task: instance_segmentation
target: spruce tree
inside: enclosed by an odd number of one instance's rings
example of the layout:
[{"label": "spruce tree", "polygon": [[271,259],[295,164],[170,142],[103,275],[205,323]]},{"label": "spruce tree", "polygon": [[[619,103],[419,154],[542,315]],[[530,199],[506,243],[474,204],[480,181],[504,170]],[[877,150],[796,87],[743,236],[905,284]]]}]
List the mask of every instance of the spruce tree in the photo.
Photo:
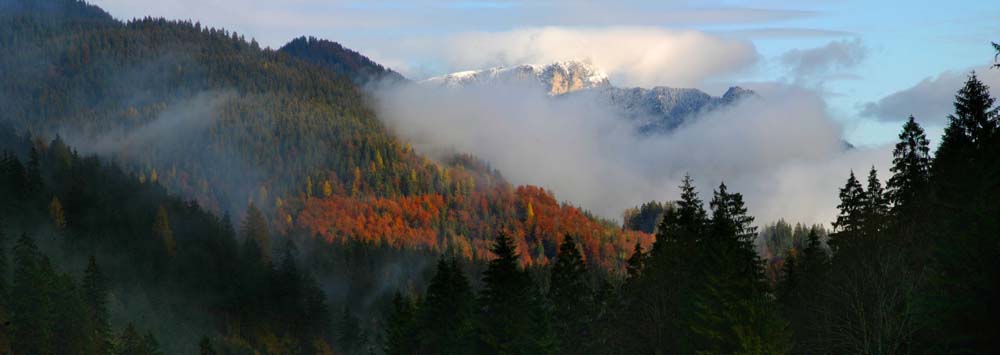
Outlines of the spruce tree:
[{"label": "spruce tree", "polygon": [[955,113],[949,116],[949,123],[932,165],[931,200],[929,217],[934,223],[927,229],[928,239],[934,243],[928,267],[929,292],[923,293],[934,326],[933,330],[951,352],[990,353],[995,351],[995,339],[1000,336],[1000,327],[996,327],[996,319],[1000,317],[1000,308],[994,307],[996,297],[1000,292],[1000,266],[995,262],[1000,259],[1000,245],[996,241],[1000,231],[1000,207],[996,202],[1000,197],[1000,164],[996,163],[1000,148],[997,132],[998,109],[986,86],[973,73],[955,98]]},{"label": "spruce tree", "polygon": [[707,258],[700,271],[701,284],[694,287],[694,299],[698,313],[689,326],[698,337],[697,348],[700,353],[721,354],[756,352],[770,353],[783,351],[788,345],[784,322],[779,317],[768,285],[765,281],[763,265],[754,248],[753,240],[756,235],[756,228],[752,226],[753,218],[748,215],[741,194],[729,192],[725,184],[721,184],[710,203],[713,217],[709,224],[710,235],[700,243],[697,253]]},{"label": "spruce tree", "polygon": [[490,250],[494,255],[483,275],[483,288],[479,297],[480,310],[478,323],[480,339],[483,353],[498,354],[518,353],[529,354],[549,353],[552,349],[552,337],[540,294],[535,288],[529,274],[519,266],[519,256],[513,241],[503,232],[499,232]]},{"label": "spruce tree", "polygon": [[253,261],[254,260],[264,263],[270,262],[270,236],[267,222],[262,212],[251,203],[248,208],[247,213],[241,228],[240,233],[244,239],[244,254]]},{"label": "spruce tree", "polygon": [[52,295],[49,288],[53,281],[47,261],[39,251],[33,240],[25,234],[21,235],[14,248],[14,268],[11,303],[12,350],[16,353],[23,354],[46,354],[52,352]]},{"label": "spruce tree", "polygon": [[808,237],[808,242],[807,247],[803,250],[801,266],[802,272],[809,280],[821,280],[825,275],[828,269],[830,260],[827,250],[823,246],[816,228],[811,228]]},{"label": "spruce tree", "polygon": [[912,214],[911,209],[925,191],[929,179],[930,167],[929,142],[922,128],[911,115],[899,135],[899,140],[893,151],[893,165],[890,170],[893,174],[887,183],[887,192],[889,201],[892,206],[893,213],[898,217],[904,214]]},{"label": "spruce tree", "polygon": [[867,239],[881,238],[888,222],[889,212],[889,203],[881,183],[877,175],[877,171],[873,165],[868,176],[867,187],[864,199],[866,204],[864,208],[863,218],[864,224],[863,232]]},{"label": "spruce tree", "polygon": [[119,335],[116,344],[115,353],[121,354],[138,355],[152,355],[159,354],[158,343],[150,332],[144,336],[139,333],[131,321]]},{"label": "spruce tree", "polygon": [[590,324],[593,320],[589,316],[593,310],[593,291],[589,284],[586,265],[572,237],[567,235],[560,246],[556,262],[552,269],[550,282],[549,297],[553,311],[553,328],[558,344],[559,352],[567,354],[576,354],[589,352],[585,345],[590,339]]},{"label": "spruce tree", "polygon": [[86,269],[84,275],[82,289],[82,296],[88,312],[93,333],[91,340],[96,353],[108,353],[111,349],[111,332],[108,308],[108,294],[107,283],[103,274],[97,264],[95,256],[91,255]]},{"label": "spruce tree", "polygon": [[661,223],[653,249],[654,254],[671,242],[675,242],[691,244],[695,242],[704,235],[707,222],[707,214],[694,186],[691,176],[686,174],[681,185],[681,198],[677,203],[675,209],[668,209]]},{"label": "spruce tree", "polygon": [[199,343],[199,351],[200,355],[215,355],[219,354],[214,350],[211,341],[208,336],[203,336]]},{"label": "spruce tree", "polygon": [[52,349],[57,354],[67,354],[95,350],[93,339],[93,329],[86,306],[75,281],[70,275],[53,272],[54,276],[50,291],[52,303]]},{"label": "spruce tree", "polygon": [[400,354],[420,354],[417,335],[418,329],[416,319],[416,315],[417,309],[412,300],[398,292],[396,292],[392,301],[392,308],[387,320],[386,331],[386,336],[385,353],[389,355]]},{"label": "spruce tree", "polygon": [[339,320],[338,331],[335,344],[339,345],[342,351],[348,353],[352,353],[362,345],[362,333],[360,321],[357,317],[349,308],[345,306]]},{"label": "spruce tree", "polygon": [[799,295],[801,288],[800,282],[801,276],[799,275],[801,267],[798,264],[797,259],[799,259],[797,250],[791,249],[787,253],[782,262],[781,274],[778,280],[776,295],[786,308],[794,308],[798,307]]},{"label": "spruce tree", "polygon": [[757,235],[757,228],[752,225],[754,218],[749,216],[741,193],[730,193],[723,182],[716,191],[710,204],[712,211],[712,218],[709,224],[710,235],[703,244],[702,250],[714,260],[709,260],[710,272],[723,273],[729,269],[738,273],[733,276],[752,283],[763,282],[763,269],[758,255],[754,248],[754,241]]},{"label": "spruce tree", "polygon": [[659,227],[656,239],[638,281],[628,287],[624,296],[626,318],[631,319],[636,330],[625,335],[631,339],[625,341],[628,348],[622,351],[633,353],[654,353],[659,352],[690,353],[695,351],[694,335],[690,327],[696,315],[695,292],[708,256],[700,252],[700,241],[707,235],[707,214],[689,176],[685,176],[680,187],[682,195],[675,208],[667,210]]},{"label": "spruce tree", "polygon": [[990,94],[990,88],[981,81],[972,73],[962,89],[957,94],[955,100],[955,113],[949,116],[950,120],[957,121],[966,135],[971,139],[976,151],[985,151],[985,146],[990,138],[995,134],[998,126],[997,121],[998,108],[994,106],[995,100]]},{"label": "spruce tree", "polygon": [[426,295],[418,312],[420,353],[426,354],[441,353],[459,354],[472,352],[474,333],[475,299],[468,280],[462,272],[457,259],[453,257],[450,261],[443,259],[439,260],[436,272],[427,289]]},{"label": "spruce tree", "polygon": [[28,185],[28,193],[33,196],[39,193],[43,187],[43,182],[41,174],[39,154],[34,144],[32,144],[29,151],[29,156],[26,168],[27,181]]},{"label": "spruce tree", "polygon": [[831,236],[830,245],[834,252],[838,252],[863,237],[865,210],[868,204],[865,192],[861,184],[856,178],[852,170],[844,187],[840,189],[840,204],[837,206],[840,211],[835,222],[832,223],[835,231]]}]

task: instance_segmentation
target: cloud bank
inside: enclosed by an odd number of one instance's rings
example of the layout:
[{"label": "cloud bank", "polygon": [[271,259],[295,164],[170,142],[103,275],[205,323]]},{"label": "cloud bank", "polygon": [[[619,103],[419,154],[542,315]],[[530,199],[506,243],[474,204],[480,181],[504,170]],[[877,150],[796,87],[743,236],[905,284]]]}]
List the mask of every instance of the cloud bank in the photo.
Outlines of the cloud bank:
[{"label": "cloud bank", "polygon": [[658,85],[697,86],[707,78],[736,72],[747,68],[758,60],[758,54],[750,42],[717,37],[696,31],[676,31],[653,28],[631,27],[617,27],[594,29],[577,29],[554,27],[520,29],[503,32],[479,32],[456,35],[446,41],[443,59],[453,67],[471,69],[502,65],[513,65],[525,63],[550,63],[555,61],[588,59],[609,73],[615,83],[631,86],[654,86]]},{"label": "cloud bank", "polygon": [[709,200],[712,189],[723,181],[735,191],[744,193],[752,214],[762,223],[782,218],[806,222],[831,222],[836,212],[837,191],[852,169],[863,175],[873,164],[887,171],[889,156],[888,148],[844,150],[840,127],[827,114],[826,104],[815,93],[785,86],[757,87],[761,97],[706,115],[668,135],[637,136],[632,123],[613,114],[604,106],[571,97],[553,100],[535,89],[520,87],[483,87],[452,89],[406,86],[377,92],[379,116],[403,138],[414,143],[418,150],[431,156],[452,151],[468,152],[487,160],[515,184],[537,184],[553,190],[558,197],[608,217],[617,218],[624,209],[650,200],[670,200],[678,198],[678,183],[687,172],[695,178],[703,200]]},{"label": "cloud bank", "polygon": [[886,121],[902,121],[912,114],[919,122],[935,124],[943,124],[947,122],[947,115],[954,112],[954,98],[958,90],[962,88],[970,73],[974,70],[979,79],[991,88],[992,96],[996,97],[1000,96],[1000,71],[991,69],[987,66],[961,71],[946,71],[936,76],[925,78],[912,87],[890,94],[876,101],[865,104],[861,110],[861,116],[871,117]]}]

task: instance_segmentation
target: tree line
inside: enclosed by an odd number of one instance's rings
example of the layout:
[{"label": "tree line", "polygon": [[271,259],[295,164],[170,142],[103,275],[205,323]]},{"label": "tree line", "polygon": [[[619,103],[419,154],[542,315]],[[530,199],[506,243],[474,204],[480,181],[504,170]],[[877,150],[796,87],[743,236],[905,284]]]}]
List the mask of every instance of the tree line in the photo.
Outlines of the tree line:
[{"label": "tree line", "polygon": [[482,353],[731,354],[986,354],[998,352],[1000,281],[1000,163],[1000,115],[988,88],[973,73],[955,97],[955,111],[934,154],[922,126],[911,116],[903,126],[885,185],[873,166],[863,181],[851,171],[840,193],[839,213],[829,234],[820,226],[799,226],[793,241],[766,241],[774,251],[776,278],[767,278],[767,268],[754,247],[758,235],[740,194],[729,191],[724,183],[714,190],[707,211],[689,176],[682,182],[680,199],[665,208],[651,202],[628,215],[638,222],[653,212],[663,211],[652,247],[647,250],[636,244],[622,278],[607,277],[588,269],[572,236],[565,237],[554,264],[542,272],[518,266],[519,252],[504,233],[496,235],[490,250],[494,256],[481,276],[479,292],[474,291],[455,259],[442,258],[425,292],[399,293],[387,318],[385,351],[390,354]]}]

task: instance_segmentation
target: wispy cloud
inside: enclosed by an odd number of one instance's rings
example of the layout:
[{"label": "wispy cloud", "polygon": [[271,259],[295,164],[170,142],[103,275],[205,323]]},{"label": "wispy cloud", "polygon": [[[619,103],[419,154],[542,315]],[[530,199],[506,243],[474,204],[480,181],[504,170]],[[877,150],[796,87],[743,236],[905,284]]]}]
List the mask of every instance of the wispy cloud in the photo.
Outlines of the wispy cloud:
[{"label": "wispy cloud", "polygon": [[848,31],[822,29],[816,28],[775,27],[764,27],[762,28],[754,28],[725,31],[720,33],[738,38],[755,39],[800,39],[823,38],[852,37],[857,37],[856,33]]},{"label": "wispy cloud", "polygon": [[178,0],[164,1],[142,0],[93,0],[96,4],[109,10],[114,16],[125,19],[150,15],[178,19],[192,19],[237,30],[254,36],[264,44],[275,48],[296,35],[309,34],[339,40],[370,36],[399,39],[414,34],[452,34],[469,31],[502,31],[522,27],[559,26],[652,26],[687,27],[704,25],[761,24],[805,18],[817,15],[814,11],[737,7],[718,1],[700,1],[696,3],[676,0],[654,1],[588,2],[561,0],[539,1],[469,1],[465,0],[365,1],[294,0],[278,2],[262,0]]},{"label": "wispy cloud", "polygon": [[805,49],[792,49],[781,56],[780,60],[796,81],[806,81],[818,79],[843,78],[851,78],[855,77],[844,72],[861,63],[869,52],[858,37],[851,40],[836,40],[820,47]]}]

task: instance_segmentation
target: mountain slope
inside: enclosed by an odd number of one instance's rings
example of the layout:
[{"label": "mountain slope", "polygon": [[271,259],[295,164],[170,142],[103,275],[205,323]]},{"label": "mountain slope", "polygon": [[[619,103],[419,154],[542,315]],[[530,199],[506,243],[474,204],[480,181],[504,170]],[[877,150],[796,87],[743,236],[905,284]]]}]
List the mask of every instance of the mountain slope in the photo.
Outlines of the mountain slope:
[{"label": "mountain slope", "polygon": [[[367,99],[349,75],[259,45],[233,32],[184,21],[145,18],[127,22],[52,22],[43,11],[13,18],[0,18],[0,36],[4,50],[0,54],[0,67],[17,69],[0,71],[0,121],[47,138],[58,135],[82,151],[100,154],[118,163],[140,182],[158,184],[215,212],[242,216],[250,202],[266,213],[272,230],[284,234],[302,233],[329,241],[362,241],[374,245],[441,252],[458,247],[468,256],[485,255],[489,239],[500,229],[507,229],[532,256],[524,262],[547,263],[566,233],[579,230],[592,264],[619,269],[626,251],[638,240],[649,243],[650,235],[620,231],[614,223],[595,218],[572,206],[556,203],[551,194],[539,188],[510,186],[501,175],[473,157],[458,156],[439,162],[429,160],[389,133],[367,105]],[[82,4],[71,0],[44,0],[56,4]],[[418,214],[407,214],[413,204],[423,206]],[[353,213],[332,213],[349,207]]]}]

